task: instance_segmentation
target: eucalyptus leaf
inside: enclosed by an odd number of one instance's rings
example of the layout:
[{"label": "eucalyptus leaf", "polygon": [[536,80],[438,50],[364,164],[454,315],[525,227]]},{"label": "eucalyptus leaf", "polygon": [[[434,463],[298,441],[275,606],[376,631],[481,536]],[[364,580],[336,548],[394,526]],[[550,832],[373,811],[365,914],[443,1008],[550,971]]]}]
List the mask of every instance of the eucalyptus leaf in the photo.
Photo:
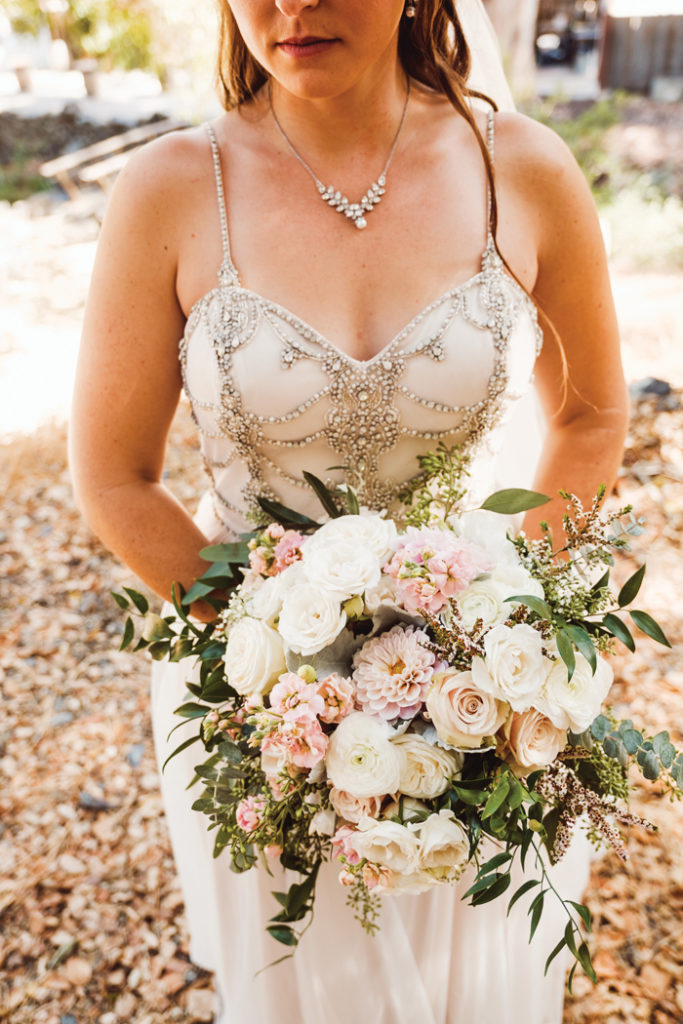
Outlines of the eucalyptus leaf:
[{"label": "eucalyptus leaf", "polygon": [[636,755],[638,763],[641,767],[644,777],[650,781],[654,781],[659,777],[661,768],[660,760],[656,753],[652,751],[641,749]]},{"label": "eucalyptus leaf", "polygon": [[511,515],[530,510],[548,503],[551,499],[546,495],[531,490],[511,488],[498,491],[488,497],[480,507],[484,510],[506,515]]},{"label": "eucalyptus leaf", "polygon": [[641,745],[643,738],[641,733],[634,729],[626,729],[621,735],[622,740],[625,747],[629,754],[634,755]]}]

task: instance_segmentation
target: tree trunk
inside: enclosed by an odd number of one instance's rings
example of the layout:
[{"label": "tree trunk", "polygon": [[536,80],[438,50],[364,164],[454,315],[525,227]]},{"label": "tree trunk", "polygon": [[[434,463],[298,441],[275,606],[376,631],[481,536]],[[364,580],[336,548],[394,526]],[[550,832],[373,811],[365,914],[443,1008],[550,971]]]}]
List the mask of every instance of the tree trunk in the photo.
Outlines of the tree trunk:
[{"label": "tree trunk", "polygon": [[499,39],[507,74],[513,90],[517,96],[533,91],[535,75],[535,57],[534,50],[539,4],[539,0],[486,0],[486,7]]}]

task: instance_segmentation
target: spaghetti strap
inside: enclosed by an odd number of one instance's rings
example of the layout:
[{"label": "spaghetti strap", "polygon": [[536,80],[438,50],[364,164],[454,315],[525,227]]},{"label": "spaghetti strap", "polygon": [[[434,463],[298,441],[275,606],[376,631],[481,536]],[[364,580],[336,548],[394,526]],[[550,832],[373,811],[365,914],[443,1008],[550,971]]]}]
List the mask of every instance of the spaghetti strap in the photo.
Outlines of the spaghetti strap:
[{"label": "spaghetti strap", "polygon": [[[495,136],[494,109],[489,106],[487,117],[487,146],[492,166],[495,168]],[[495,248],[495,242],[492,230],[492,196],[490,184],[487,184],[487,253],[491,248]]]},{"label": "spaghetti strap", "polygon": [[218,144],[213,126],[207,122],[205,126],[211,147],[216,184],[217,198],[219,210],[223,258],[218,273],[219,283],[224,284],[240,285],[239,276],[232,260],[230,245],[224,185]]}]

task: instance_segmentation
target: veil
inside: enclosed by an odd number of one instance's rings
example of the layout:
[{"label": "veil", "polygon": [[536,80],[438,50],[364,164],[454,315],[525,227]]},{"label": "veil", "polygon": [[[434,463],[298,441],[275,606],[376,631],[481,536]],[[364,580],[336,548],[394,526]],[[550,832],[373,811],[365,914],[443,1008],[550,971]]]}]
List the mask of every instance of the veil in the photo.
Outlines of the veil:
[{"label": "veil", "polygon": [[471,52],[472,66],[468,82],[469,86],[491,97],[502,111],[515,111],[515,103],[505,75],[499,44],[493,27],[482,0],[457,0],[457,13]]}]

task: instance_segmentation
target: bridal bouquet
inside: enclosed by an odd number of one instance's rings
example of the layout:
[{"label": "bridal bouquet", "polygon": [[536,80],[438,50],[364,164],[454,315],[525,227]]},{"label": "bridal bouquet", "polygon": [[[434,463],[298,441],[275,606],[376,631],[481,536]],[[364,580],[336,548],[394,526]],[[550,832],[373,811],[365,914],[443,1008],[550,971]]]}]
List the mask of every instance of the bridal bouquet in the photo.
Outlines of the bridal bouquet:
[{"label": "bridal bouquet", "polygon": [[[302,876],[285,891],[272,893],[280,908],[267,927],[272,937],[291,947],[299,942],[296,924],[312,917],[318,871],[324,860],[333,860],[354,912],[368,932],[376,930],[381,893],[416,893],[456,880],[471,866],[467,895],[476,906],[507,893],[516,857],[536,869],[511,896],[510,905],[530,892],[530,935],[536,931],[546,898],[560,898],[568,913],[567,925],[547,963],[566,946],[589,975],[595,977],[582,929],[591,927],[588,909],[557,894],[546,868],[565,853],[577,820],[625,858],[619,824],[649,825],[627,811],[628,767],[635,763],[648,780],[658,778],[677,797],[683,792],[683,761],[665,731],[648,738],[629,721],[618,722],[604,706],[613,679],[607,656],[616,638],[633,651],[633,635],[620,612],[637,597],[644,566],[613,597],[608,583],[613,549],[627,547],[628,534],[641,529],[629,509],[601,518],[602,493],[589,511],[567,494],[566,537],[557,550],[547,529],[541,541],[508,537],[502,516],[541,505],[547,498],[530,491],[499,491],[476,509],[463,509],[465,466],[456,451],[443,448],[421,459],[422,472],[405,496],[400,518],[360,508],[350,487],[332,491],[308,475],[327,515],[322,524],[264,498],[260,505],[270,521],[238,544],[213,546],[202,553],[213,565],[186,595],[176,594],[177,618],[154,616],[136,591],[116,596],[122,607],[132,603],[146,619],[138,645],[157,657],[199,659],[199,680],[187,684],[195,699],[176,709],[182,721],[198,721],[199,729],[169,756],[201,740],[208,756],[194,769],[204,791],[192,806],[209,817],[217,855],[226,847],[238,872],[276,861]],[[203,628],[185,610],[198,597],[216,602],[217,619]],[[631,610],[631,623],[659,643],[669,642],[647,612]],[[127,620],[123,647],[135,639],[131,619]]]}]

